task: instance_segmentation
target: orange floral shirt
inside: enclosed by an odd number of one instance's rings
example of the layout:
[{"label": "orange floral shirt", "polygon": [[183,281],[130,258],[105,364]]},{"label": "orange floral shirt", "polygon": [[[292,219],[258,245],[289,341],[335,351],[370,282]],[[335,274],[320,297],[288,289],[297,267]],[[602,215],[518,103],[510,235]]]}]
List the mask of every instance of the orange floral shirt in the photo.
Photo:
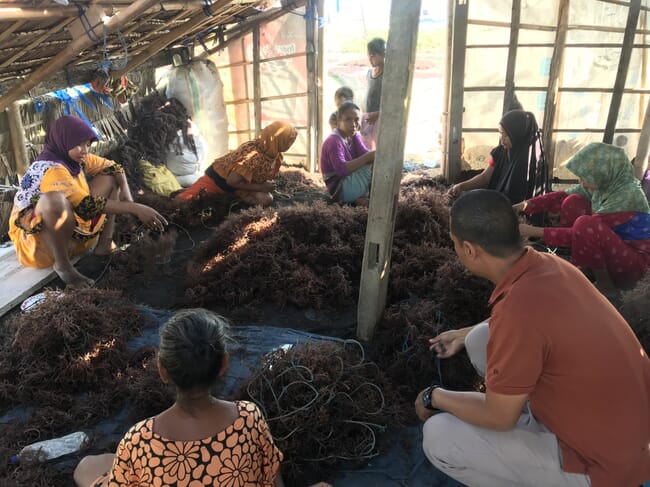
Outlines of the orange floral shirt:
[{"label": "orange floral shirt", "polygon": [[183,487],[215,486],[228,487],[272,487],[284,456],[275,445],[268,427],[258,407],[252,402],[238,401],[239,416],[232,424],[212,437],[194,441],[175,441],[166,439],[153,432],[154,419],[150,418],[136,424],[127,433],[118,446],[111,472],[96,481],[94,486],[125,487],[164,487],[168,486]]}]

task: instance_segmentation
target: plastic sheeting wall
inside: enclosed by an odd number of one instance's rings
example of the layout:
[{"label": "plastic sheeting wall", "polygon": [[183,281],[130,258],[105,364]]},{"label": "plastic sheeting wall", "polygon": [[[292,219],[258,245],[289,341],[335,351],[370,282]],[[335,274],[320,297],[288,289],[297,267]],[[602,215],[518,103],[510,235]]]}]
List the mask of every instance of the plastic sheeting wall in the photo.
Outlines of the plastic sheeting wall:
[{"label": "plastic sheeting wall", "polygon": [[[277,120],[282,120],[293,124],[298,132],[298,138],[284,158],[290,164],[304,164],[307,150],[307,135],[308,113],[305,21],[300,10],[294,14],[288,14],[275,20],[260,25],[259,66],[259,100],[261,128]],[[234,149],[242,143],[255,137],[255,75],[253,65],[254,54],[253,35],[249,34],[229,45],[228,50],[212,57],[219,68],[224,82],[224,91],[229,121],[229,149]]]},{"label": "plastic sheeting wall", "polygon": [[[571,0],[562,75],[558,81],[557,122],[554,128],[555,138],[554,176],[573,177],[560,166],[578,150],[589,142],[602,140],[611,101],[628,14],[628,6],[593,0]],[[502,113],[512,7],[512,0],[493,0],[489,2],[470,1],[466,51],[463,126],[466,158],[474,168],[486,163],[485,152],[498,143],[497,125]],[[515,70],[515,93],[525,109],[533,112],[542,127],[553,47],[555,42],[559,0],[522,0],[521,5],[520,27]],[[635,155],[639,133],[650,91],[647,74],[647,34],[643,31],[648,29],[648,12],[641,10],[625,88],[634,92],[623,92],[613,143],[624,148],[630,158]],[[592,26],[614,28],[616,32],[595,31]],[[648,6],[648,0],[642,0],[642,6]],[[547,44],[543,46],[532,46],[528,44]]]}]

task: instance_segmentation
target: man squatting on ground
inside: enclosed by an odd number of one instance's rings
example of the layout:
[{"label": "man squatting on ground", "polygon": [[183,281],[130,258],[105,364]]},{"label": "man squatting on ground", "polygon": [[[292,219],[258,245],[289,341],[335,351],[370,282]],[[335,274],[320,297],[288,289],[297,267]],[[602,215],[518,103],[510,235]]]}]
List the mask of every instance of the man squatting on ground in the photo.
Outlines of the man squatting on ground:
[{"label": "man squatting on ground", "polygon": [[416,413],[424,423],[423,448],[428,458],[436,467],[466,485],[483,487],[534,486],[636,487],[650,479],[650,361],[633,332],[622,316],[576,267],[554,255],[538,252],[522,245],[517,218],[507,197],[492,190],[475,190],[463,194],[451,208],[450,228],[455,250],[464,266],[474,274],[488,279],[497,285],[490,298],[491,314],[489,322],[458,330],[448,331],[430,340],[432,349],[442,358],[450,357],[465,347],[476,370],[485,378],[486,392],[453,392],[434,384],[420,393],[415,402]]}]

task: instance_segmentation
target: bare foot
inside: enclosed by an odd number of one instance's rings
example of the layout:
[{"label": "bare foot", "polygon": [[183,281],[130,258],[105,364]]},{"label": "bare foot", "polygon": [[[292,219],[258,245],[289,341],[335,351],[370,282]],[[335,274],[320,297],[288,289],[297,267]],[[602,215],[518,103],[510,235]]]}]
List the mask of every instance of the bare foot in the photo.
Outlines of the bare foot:
[{"label": "bare foot", "polygon": [[109,243],[99,242],[95,248],[92,254],[99,256],[104,256],[109,255],[115,251],[118,248],[112,239]]},{"label": "bare foot", "polygon": [[60,269],[55,266],[54,269],[57,274],[62,281],[66,283],[67,287],[77,288],[81,288],[92,287],[95,281],[87,277],[78,272],[73,266],[68,269]]}]

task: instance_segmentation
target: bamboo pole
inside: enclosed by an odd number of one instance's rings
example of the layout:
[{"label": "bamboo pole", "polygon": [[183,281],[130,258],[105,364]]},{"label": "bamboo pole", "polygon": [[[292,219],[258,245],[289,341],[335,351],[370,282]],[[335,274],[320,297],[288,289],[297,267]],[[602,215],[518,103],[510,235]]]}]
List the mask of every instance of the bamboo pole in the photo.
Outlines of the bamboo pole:
[{"label": "bamboo pole", "polygon": [[254,109],[255,131],[255,136],[258,137],[262,129],[261,124],[262,113],[261,100],[261,83],[260,60],[260,28],[258,23],[253,30],[253,65],[252,63],[253,71],[253,101]]},{"label": "bamboo pole", "polygon": [[507,63],[505,83],[505,88],[502,113],[506,113],[513,102],[515,97],[515,86],[514,82],[515,76],[516,60],[518,48],[519,29],[521,10],[521,0],[513,0],[512,7],[511,21],[510,38]]},{"label": "bamboo pole", "polygon": [[380,106],[380,112],[389,116],[379,116],[378,146],[374,162],[370,203],[364,250],[357,318],[357,336],[365,341],[372,338],[375,327],[384,312],[391,258],[393,233],[402,168],[411,89],[414,67],[417,35],[421,4],[420,0],[404,2],[393,0],[391,4],[390,25],[387,45],[386,60]]},{"label": "bamboo pole", "polygon": [[[316,147],[316,157],[319,158],[324,136],[323,123],[323,110],[324,105],[323,100],[324,78],[326,63],[326,56],[325,41],[326,29],[325,24],[318,29],[317,58],[317,67],[318,71],[317,82],[317,106],[318,110],[316,124],[316,132],[317,136]],[[321,17],[325,17],[325,0],[317,0],[317,4],[318,12]],[[316,163],[313,172],[319,169],[319,165]]]},{"label": "bamboo pole", "polygon": [[[7,93],[0,97],[0,110],[4,110],[13,102],[17,100],[42,81],[57,71],[63,68],[66,64],[75,59],[79,52],[91,45],[92,41],[86,36],[82,36],[70,42],[61,52],[40,68],[33,72],[23,81],[15,85],[7,91]],[[112,16],[105,24],[107,32],[112,32],[120,26],[142,14],[142,12],[153,5],[157,4],[157,0],[137,0],[128,7],[122,11]]]},{"label": "bamboo pole", "polygon": [[542,134],[546,154],[546,158],[549,168],[549,178],[552,179],[554,167],[555,135],[553,131],[556,125],[558,112],[557,107],[559,100],[559,89],[563,72],[564,56],[570,4],[570,0],[560,0],[559,6],[556,36],[556,44],[552,55],[545,104]]},{"label": "bamboo pole", "polygon": [[28,152],[27,154],[25,133],[21,116],[19,104],[15,101],[8,106],[7,113],[13,153],[14,153],[14,167],[15,173],[22,177],[25,173],[29,165]]},{"label": "bamboo pole", "polygon": [[24,47],[19,51],[9,58],[0,64],[0,69],[8,66],[15,61],[31,50],[40,45],[52,34],[60,31],[67,25],[73,22],[76,19],[66,19],[47,30],[43,35],[39,36],[32,42],[28,45]]},{"label": "bamboo pole", "polygon": [[603,138],[603,142],[608,144],[612,143],[624,90],[630,63],[635,34],[640,12],[641,0],[632,0],[630,4],[621,53],[611,101]]},{"label": "bamboo pole", "polygon": [[[59,6],[37,7],[18,7],[16,3],[0,3],[0,18],[2,21],[35,20],[65,18],[77,19],[80,10],[75,6]],[[153,11],[155,15],[163,11],[162,6],[165,11],[172,11],[192,9],[205,5],[205,0],[188,0],[184,2],[156,2],[156,6],[145,11],[144,13],[150,13]],[[106,9],[126,7],[128,5],[122,5],[118,6],[111,3],[101,2],[96,2],[97,5]]]},{"label": "bamboo pole", "polygon": [[648,167],[648,156],[650,152],[649,148],[650,144],[650,101],[649,99],[645,113],[635,157],[634,166],[635,176],[640,180],[643,178]]},{"label": "bamboo pole", "polygon": [[[161,30],[165,30],[169,28],[169,24],[172,24],[178,20],[189,15],[184,11],[177,14],[165,23],[160,25],[138,38],[136,42],[143,42],[159,33]],[[93,49],[89,50],[82,56],[75,61],[78,63],[82,63],[98,55],[96,51],[103,48],[102,44],[97,44]],[[149,17],[146,18],[146,19],[134,26],[130,27],[122,33],[123,36],[133,31],[146,22]],[[108,57],[119,55],[122,51],[122,46],[114,49],[108,53]],[[145,49],[148,45],[144,45],[133,50],[129,55],[134,56]],[[156,13],[151,16],[154,17],[159,14]]]},{"label": "bamboo pole", "polygon": [[305,58],[307,67],[308,97],[308,108],[307,153],[307,169],[310,173],[314,172],[316,165],[318,141],[317,140],[317,125],[319,116],[317,51],[318,12],[316,0],[308,0],[307,5],[307,13],[305,21],[306,29],[306,54]]},{"label": "bamboo pole", "polygon": [[450,94],[449,99],[446,149],[447,153],[444,166],[444,176],[449,183],[454,183],[460,173],[460,163],[462,155],[462,126],[464,95],[465,47],[467,35],[469,0],[454,0],[453,21],[452,59],[450,81]]},{"label": "bamboo pole", "polygon": [[[178,40],[184,38],[187,34],[209,22],[214,22],[219,16],[208,17],[202,11],[192,17],[188,22],[172,30],[167,34],[161,37],[157,40],[149,44],[137,55],[130,60],[125,68],[114,73],[114,76],[118,77],[139,66],[163,49]],[[220,0],[212,5],[212,9],[217,12],[221,9],[229,4],[229,0]]]}]

